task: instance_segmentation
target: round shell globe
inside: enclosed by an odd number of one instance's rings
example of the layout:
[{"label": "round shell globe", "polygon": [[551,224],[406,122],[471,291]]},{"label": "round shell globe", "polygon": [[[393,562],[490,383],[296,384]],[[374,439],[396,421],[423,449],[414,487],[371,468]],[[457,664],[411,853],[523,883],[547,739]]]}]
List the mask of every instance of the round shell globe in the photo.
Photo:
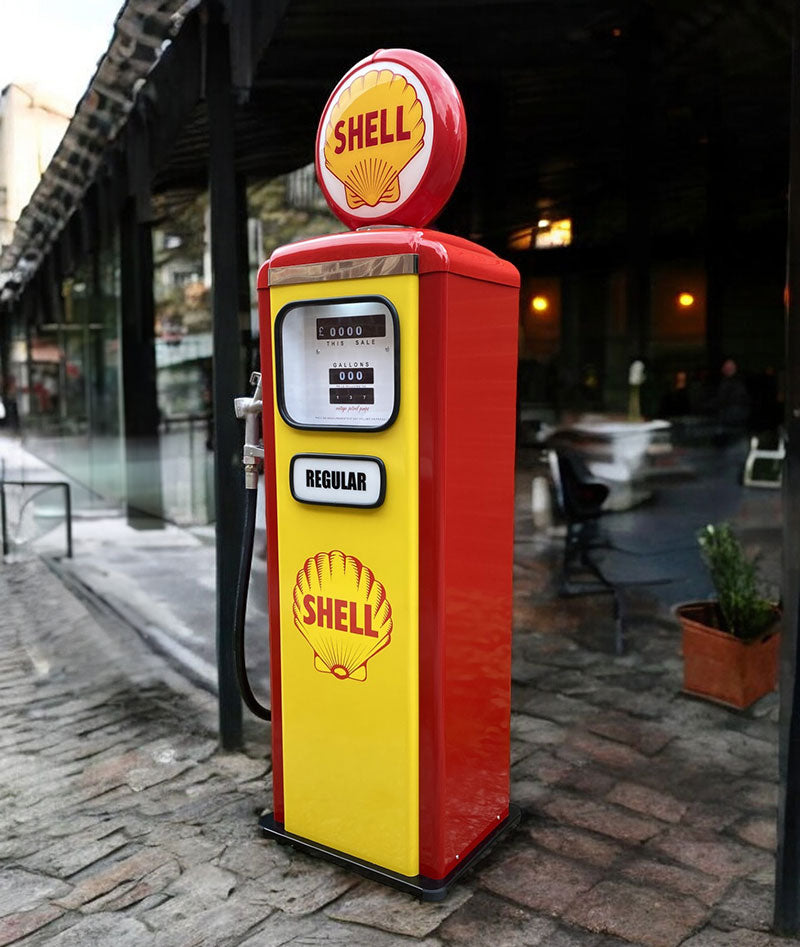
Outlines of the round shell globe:
[{"label": "round shell globe", "polygon": [[333,212],[351,228],[380,225],[424,226],[443,209],[460,176],[466,149],[466,122],[460,96],[452,81],[436,62],[411,49],[380,50],[356,65],[340,81],[324,109],[317,134],[316,161],[318,182]]}]

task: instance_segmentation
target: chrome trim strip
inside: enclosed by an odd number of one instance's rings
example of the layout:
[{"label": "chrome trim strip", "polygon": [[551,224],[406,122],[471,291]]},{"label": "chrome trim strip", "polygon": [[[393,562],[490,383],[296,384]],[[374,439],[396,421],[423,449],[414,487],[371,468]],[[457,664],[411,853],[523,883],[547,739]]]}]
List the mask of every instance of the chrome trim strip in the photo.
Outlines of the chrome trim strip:
[{"label": "chrome trim strip", "polygon": [[269,270],[269,286],[290,285],[338,280],[405,275],[416,275],[418,271],[418,254],[397,254],[397,255],[293,265]]}]

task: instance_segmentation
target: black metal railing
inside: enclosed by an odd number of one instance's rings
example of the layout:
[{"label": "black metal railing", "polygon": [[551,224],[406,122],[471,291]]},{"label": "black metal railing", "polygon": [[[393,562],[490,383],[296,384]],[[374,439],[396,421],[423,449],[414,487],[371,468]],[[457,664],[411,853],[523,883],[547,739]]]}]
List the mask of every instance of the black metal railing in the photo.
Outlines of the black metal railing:
[{"label": "black metal railing", "polygon": [[26,507],[47,491],[54,488],[61,489],[64,494],[64,519],[66,531],[66,558],[72,558],[73,554],[72,519],[72,501],[70,484],[65,481],[39,480],[12,480],[4,478],[0,469],[0,529],[2,533],[2,552],[4,557],[10,553],[10,547],[8,523],[8,504],[6,490],[8,486],[24,488],[35,487],[35,492],[22,501],[18,513],[20,520]]}]

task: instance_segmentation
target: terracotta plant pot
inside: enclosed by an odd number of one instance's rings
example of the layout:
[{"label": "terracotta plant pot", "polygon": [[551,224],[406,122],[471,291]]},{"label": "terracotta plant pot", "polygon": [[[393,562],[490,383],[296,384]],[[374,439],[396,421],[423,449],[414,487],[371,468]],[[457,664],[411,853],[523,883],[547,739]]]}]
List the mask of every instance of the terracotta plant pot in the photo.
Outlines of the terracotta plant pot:
[{"label": "terracotta plant pot", "polygon": [[732,708],[744,709],[766,694],[777,687],[780,613],[776,607],[774,624],[758,639],[743,640],[714,627],[717,608],[715,601],[686,603],[676,609],[682,630],[682,645],[684,665],[684,692],[705,698]]}]

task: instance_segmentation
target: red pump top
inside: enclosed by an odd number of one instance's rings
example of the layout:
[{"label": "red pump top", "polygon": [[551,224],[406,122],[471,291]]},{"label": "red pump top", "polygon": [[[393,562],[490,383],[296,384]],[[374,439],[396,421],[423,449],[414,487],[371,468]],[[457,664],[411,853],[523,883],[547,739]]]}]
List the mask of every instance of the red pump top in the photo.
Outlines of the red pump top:
[{"label": "red pump top", "polygon": [[266,289],[269,284],[269,271],[277,268],[318,263],[410,254],[417,255],[417,271],[420,275],[437,272],[445,272],[518,288],[520,284],[519,274],[514,266],[483,247],[457,236],[421,228],[379,227],[316,237],[279,247],[260,269],[257,283],[258,289]]}]

